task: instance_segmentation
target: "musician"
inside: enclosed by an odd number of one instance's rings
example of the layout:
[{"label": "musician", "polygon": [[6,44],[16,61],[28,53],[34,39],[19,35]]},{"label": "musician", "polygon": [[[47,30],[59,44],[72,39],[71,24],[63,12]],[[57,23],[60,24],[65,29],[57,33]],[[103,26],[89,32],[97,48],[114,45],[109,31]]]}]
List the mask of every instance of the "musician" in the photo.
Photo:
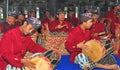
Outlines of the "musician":
[{"label": "musician", "polygon": [[117,14],[117,19],[115,23],[115,30],[116,42],[117,47],[116,48],[116,52],[115,55],[116,53],[119,58],[120,56],[120,50],[119,45],[120,47],[120,10],[118,10],[116,14]]},{"label": "musician", "polygon": [[119,9],[116,13],[117,18],[115,22],[115,28],[120,28],[120,11]]},{"label": "musician", "polygon": [[118,18],[116,18],[116,13],[119,8],[119,6],[116,2],[116,5],[115,3],[111,10],[106,12],[106,18],[108,18],[112,20],[113,21],[114,21]]},{"label": "musician", "polygon": [[49,24],[49,28],[50,32],[70,32],[68,31],[72,28],[71,27],[70,23],[66,22],[65,19],[65,12],[63,10],[59,9],[58,8],[57,15],[57,20],[54,21]]},{"label": "musician", "polygon": [[46,34],[49,33],[49,24],[56,19],[52,16],[51,15],[48,9],[47,11],[46,9],[45,16],[42,20],[41,25],[42,30],[41,28],[41,32]]},{"label": "musician", "polygon": [[99,22],[103,24],[105,23],[103,22],[107,19],[103,17],[99,19],[101,20]]},{"label": "musician", "polygon": [[17,16],[16,23],[17,23],[21,25],[23,20],[25,19],[25,14],[21,13],[20,12]]},{"label": "musician", "polygon": [[16,14],[12,13],[9,13],[8,17],[7,18],[6,22],[1,22],[0,25],[0,32],[3,33],[4,33],[20,25],[19,23],[16,23]]},{"label": "musician", "polygon": [[31,9],[29,13],[29,17],[36,17],[36,13],[34,9]]},{"label": "musician", "polygon": [[[112,35],[111,34],[111,27],[110,29],[111,24],[111,20],[109,19],[105,19],[103,23],[105,26],[105,30],[106,34]],[[112,38],[112,37],[111,36],[111,38]]]},{"label": "musician", "polygon": [[68,18],[67,18],[64,20],[70,23],[71,23],[72,28],[73,27],[76,27],[78,23],[78,19],[74,16],[74,10],[73,9],[69,9],[68,14],[69,15]]},{"label": "musician", "polygon": [[[82,53],[82,49],[86,50],[90,49],[84,44],[86,42],[84,41],[89,41],[91,38],[90,30],[89,30],[91,27],[93,23],[92,22],[92,17],[87,15],[88,14],[84,13],[82,15],[81,13],[80,19],[81,17],[80,21],[80,25],[79,25],[72,30],[70,31],[72,32],[69,32],[67,39],[65,43],[66,48],[67,48],[70,53],[71,57],[70,58],[71,63],[72,62],[80,65],[80,67],[83,65],[79,63],[81,63],[81,60],[78,59],[83,59],[79,57],[82,57],[78,55],[81,53]],[[105,63],[109,65],[104,65],[100,63],[91,63],[87,62],[91,65],[89,66],[91,67],[87,68],[91,70],[96,67],[108,69],[112,69],[117,70],[118,66],[116,64],[110,65],[107,63]],[[110,60],[112,62],[113,61],[114,64],[114,60]],[[113,59],[112,57],[108,58],[108,59],[112,58]],[[102,62],[106,62],[108,61],[104,61]],[[85,63],[85,62],[86,61],[82,62]],[[85,67],[82,68],[83,70],[84,68]],[[77,61],[78,60],[80,61]]]},{"label": "musician", "polygon": [[36,44],[31,38],[32,37],[28,35],[39,27],[39,25],[40,21],[33,17],[30,17],[23,21],[23,24],[19,27],[17,27],[5,33],[2,38],[0,42],[0,70],[24,70],[24,66],[28,67],[29,69],[33,69],[35,68],[35,64],[31,63],[29,58],[24,58],[24,56],[27,50],[28,51],[29,51],[33,53],[40,52],[42,53],[48,51],[40,45]]},{"label": "musician", "polygon": [[100,36],[106,35],[105,34],[105,28],[104,24],[100,23],[99,23],[98,19],[99,17],[99,13],[98,12],[94,12],[93,19],[93,24],[90,30],[91,30],[91,34],[93,39],[95,39],[100,40]]},{"label": "musician", "polygon": [[111,20],[111,29],[112,37],[114,40],[115,36],[115,22],[117,18],[116,13],[119,8],[119,4],[116,3],[116,5],[115,3],[111,10],[106,12],[106,18]]},{"label": "musician", "polygon": [[49,23],[50,20],[49,19],[51,15],[48,9],[47,11],[46,9],[45,13],[45,17],[42,19],[41,24],[48,23]]}]

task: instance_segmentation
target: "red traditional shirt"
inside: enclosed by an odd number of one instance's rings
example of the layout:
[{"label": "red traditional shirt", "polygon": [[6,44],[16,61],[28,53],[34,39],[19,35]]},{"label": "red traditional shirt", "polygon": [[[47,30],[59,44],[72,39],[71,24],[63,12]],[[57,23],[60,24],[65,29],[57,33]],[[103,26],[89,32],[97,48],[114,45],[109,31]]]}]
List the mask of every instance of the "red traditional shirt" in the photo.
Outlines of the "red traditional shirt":
[{"label": "red traditional shirt", "polygon": [[76,27],[78,24],[78,19],[75,17],[71,17],[73,18],[68,18],[64,21],[71,23],[72,26]]},{"label": "red traditional shirt", "polygon": [[109,10],[111,11],[106,12],[106,18],[110,18],[112,21],[116,21],[117,17],[116,16],[116,12],[115,14],[113,10]]},{"label": "red traditional shirt", "polygon": [[41,24],[48,23],[50,22],[48,18],[46,17],[42,19]]},{"label": "red traditional shirt", "polygon": [[22,67],[23,65],[21,62],[21,58],[22,60],[27,50],[31,51],[33,53],[40,52],[44,52],[47,50],[45,49],[41,46],[37,44],[34,42],[33,41],[30,36],[24,36],[20,30],[20,27],[17,27],[5,33],[2,38],[0,44],[0,70],[5,70],[7,64],[10,64],[17,67]]},{"label": "red traditional shirt", "polygon": [[111,10],[106,13],[106,18],[108,18],[112,20],[111,24],[111,28],[112,38],[116,37],[115,36],[115,21],[117,20],[116,13],[115,14],[113,10]]},{"label": "red traditional shirt", "polygon": [[6,22],[2,22],[1,24],[0,22],[0,28],[2,33],[4,33],[18,26],[20,26],[20,24],[18,23],[13,24],[15,25],[10,25]]},{"label": "red traditional shirt", "polygon": [[80,53],[81,53],[82,50],[79,48],[77,48],[77,44],[81,42],[90,40],[91,37],[90,32],[91,31],[87,30],[83,31],[80,26],[79,24],[77,27],[73,28],[69,34],[68,35],[67,39],[65,43],[66,48],[67,48],[71,55],[70,61],[73,62],[74,62],[75,56],[76,56]]},{"label": "red traditional shirt", "polygon": [[[105,28],[104,24],[103,24],[96,22],[92,25],[92,26],[90,30],[91,32],[91,34],[98,33],[98,34],[102,32],[105,32]],[[96,37],[91,37],[94,39],[100,40],[100,37],[98,36]]]},{"label": "red traditional shirt", "polygon": [[49,24],[49,30],[52,32],[69,32],[71,28],[71,25],[67,22],[64,21],[61,25],[66,25],[66,26],[60,29],[56,29],[56,27],[61,23],[57,20],[54,21]]}]

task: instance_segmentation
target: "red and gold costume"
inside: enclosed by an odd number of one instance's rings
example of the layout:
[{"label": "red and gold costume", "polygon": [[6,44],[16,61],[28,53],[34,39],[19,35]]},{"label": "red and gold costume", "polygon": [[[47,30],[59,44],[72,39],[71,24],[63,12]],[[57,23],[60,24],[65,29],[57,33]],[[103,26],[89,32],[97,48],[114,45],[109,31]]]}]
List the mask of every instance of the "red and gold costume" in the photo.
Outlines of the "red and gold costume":
[{"label": "red and gold costume", "polygon": [[0,70],[6,70],[6,66],[9,64],[10,64],[16,67],[21,67],[24,65],[21,63],[21,59],[23,59],[25,54],[27,50],[33,53],[40,52],[44,52],[47,50],[45,49],[41,46],[37,44],[34,42],[33,41],[30,36],[27,36],[23,35],[23,34],[20,29],[20,27],[17,27],[5,33],[2,38],[0,42],[0,49],[1,47],[0,52]]},{"label": "red and gold costume", "polygon": [[81,42],[90,40],[91,36],[90,31],[89,30],[85,30],[85,31],[81,29],[80,25],[79,25],[72,30],[70,32],[67,38],[65,45],[69,52],[70,52],[71,56],[70,61],[73,62],[74,62],[75,56],[76,56],[83,51],[81,50],[83,49],[77,48],[77,44]]},{"label": "red and gold costume", "polygon": [[[60,24],[61,23],[57,20],[54,21],[49,24],[49,30],[52,32],[69,32],[71,28],[71,26],[68,22],[64,21],[62,22],[64,23]],[[60,29],[56,29],[56,27],[59,25],[62,25],[60,26],[65,25],[64,27]]]}]

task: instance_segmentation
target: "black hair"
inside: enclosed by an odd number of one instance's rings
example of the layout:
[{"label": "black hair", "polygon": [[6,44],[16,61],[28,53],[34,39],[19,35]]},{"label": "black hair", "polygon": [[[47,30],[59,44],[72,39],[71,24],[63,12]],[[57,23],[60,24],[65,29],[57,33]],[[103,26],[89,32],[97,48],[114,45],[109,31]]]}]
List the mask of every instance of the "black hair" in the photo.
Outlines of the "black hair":
[{"label": "black hair", "polygon": [[28,25],[29,23],[28,22],[25,18],[23,21],[22,19],[22,24],[23,26],[24,22],[27,22]]},{"label": "black hair", "polygon": [[86,22],[90,19],[92,19],[92,17],[90,18],[91,17],[81,16],[79,22],[79,24],[83,24],[81,23]]},{"label": "black hair", "polygon": [[25,14],[20,13],[21,14],[19,14],[16,16],[17,20],[19,15],[23,15],[25,18]]},{"label": "black hair", "polygon": [[17,19],[17,15],[11,14],[13,15],[9,15],[7,16],[11,16],[15,18],[16,19]]},{"label": "black hair", "polygon": [[92,18],[85,18],[81,19],[80,17],[79,24],[83,24],[83,22],[86,22],[90,19]]}]

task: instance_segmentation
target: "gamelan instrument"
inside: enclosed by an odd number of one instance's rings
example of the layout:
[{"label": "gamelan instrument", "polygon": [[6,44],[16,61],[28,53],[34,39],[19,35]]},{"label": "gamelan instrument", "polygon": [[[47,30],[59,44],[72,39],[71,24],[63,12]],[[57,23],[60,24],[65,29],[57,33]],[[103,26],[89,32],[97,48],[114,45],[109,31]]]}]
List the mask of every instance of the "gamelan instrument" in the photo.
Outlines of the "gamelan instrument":
[{"label": "gamelan instrument", "polygon": [[105,41],[101,41],[101,42],[97,40],[92,40],[88,41],[84,44],[87,45],[89,48],[86,50],[82,50],[82,54],[83,53],[89,57],[89,59],[93,61],[94,62],[98,62],[99,61],[104,57],[112,52],[113,52],[112,49],[110,41],[106,41],[105,39]]},{"label": "gamelan instrument", "polygon": [[[25,58],[30,58],[30,61],[36,65],[35,67],[36,68],[32,70],[53,70],[59,61],[61,57],[59,53],[55,50],[53,51],[54,50],[49,50],[43,53],[37,53],[33,54],[30,56],[29,56]],[[25,67],[25,70],[31,70],[27,67]]]}]

